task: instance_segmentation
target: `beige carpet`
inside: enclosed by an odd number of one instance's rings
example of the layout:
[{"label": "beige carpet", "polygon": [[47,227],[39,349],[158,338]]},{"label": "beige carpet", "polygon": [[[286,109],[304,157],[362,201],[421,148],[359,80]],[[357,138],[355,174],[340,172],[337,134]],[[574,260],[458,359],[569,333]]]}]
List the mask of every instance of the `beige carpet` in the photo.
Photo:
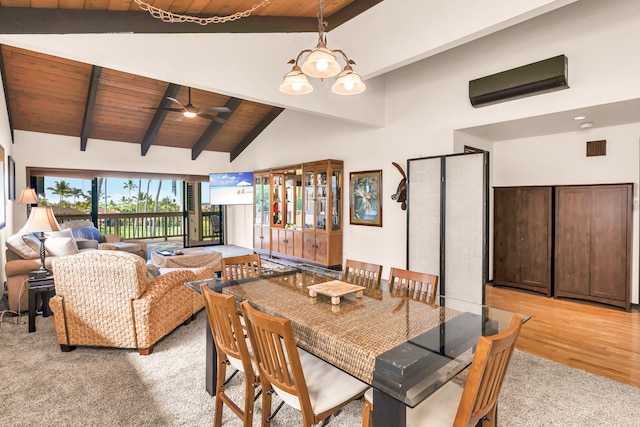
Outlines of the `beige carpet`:
[{"label": "beige carpet", "polygon": [[[69,353],[62,353],[59,349],[52,324],[52,318],[37,317],[37,332],[27,333],[26,317],[19,326],[12,323],[16,318],[5,320],[0,329],[0,426],[60,425],[65,426],[211,426],[213,418],[213,398],[204,391],[205,315],[202,311],[196,320],[179,328],[156,345],[153,355],[142,357],[133,350],[98,348],[81,348]],[[640,419],[640,389],[629,386],[516,351],[500,399],[499,425],[511,427],[560,426],[637,426]],[[329,426],[359,427],[361,422],[362,402],[353,402]],[[297,411],[285,407],[272,422],[273,427],[301,425]],[[224,426],[236,427],[242,424],[228,411],[224,411]],[[238,375],[230,384],[231,393],[243,394],[243,388]],[[259,399],[254,425],[260,425]]]}]

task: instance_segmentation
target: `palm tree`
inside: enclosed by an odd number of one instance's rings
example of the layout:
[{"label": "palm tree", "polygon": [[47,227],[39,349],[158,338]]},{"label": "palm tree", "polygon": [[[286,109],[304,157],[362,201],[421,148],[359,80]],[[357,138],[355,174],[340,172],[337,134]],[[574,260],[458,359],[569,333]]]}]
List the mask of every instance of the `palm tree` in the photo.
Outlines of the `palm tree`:
[{"label": "palm tree", "polygon": [[131,201],[131,192],[139,187],[130,179],[126,181],[123,187],[124,189],[128,190],[129,194],[129,198],[128,196],[129,204]]},{"label": "palm tree", "polygon": [[76,188],[71,188],[69,192],[69,195],[73,197],[73,200],[74,204],[76,203],[78,198],[84,195],[82,189]]},{"label": "palm tree", "polygon": [[47,190],[49,190],[55,195],[59,195],[59,207],[61,207],[64,198],[70,195],[71,189],[70,184],[63,180],[54,182],[54,187],[48,187]]}]

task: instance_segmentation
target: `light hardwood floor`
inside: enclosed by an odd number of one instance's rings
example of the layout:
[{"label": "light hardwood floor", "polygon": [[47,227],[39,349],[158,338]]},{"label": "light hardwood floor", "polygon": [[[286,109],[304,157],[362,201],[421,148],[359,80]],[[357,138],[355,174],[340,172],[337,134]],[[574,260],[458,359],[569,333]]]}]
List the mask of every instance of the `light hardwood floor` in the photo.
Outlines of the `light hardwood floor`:
[{"label": "light hardwood floor", "polygon": [[640,313],[636,310],[630,312],[598,305],[562,299],[548,298],[544,296],[505,287],[496,287],[486,285],[486,302],[489,306],[532,315],[532,318],[523,326],[516,345],[517,349],[573,367],[629,384],[640,387]]}]

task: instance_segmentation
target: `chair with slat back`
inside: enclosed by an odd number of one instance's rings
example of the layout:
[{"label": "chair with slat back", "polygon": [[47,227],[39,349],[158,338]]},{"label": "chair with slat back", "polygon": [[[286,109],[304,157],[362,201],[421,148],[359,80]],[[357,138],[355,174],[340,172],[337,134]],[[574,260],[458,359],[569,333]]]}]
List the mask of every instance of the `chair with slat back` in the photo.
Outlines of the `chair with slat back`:
[{"label": "chair with slat back", "polygon": [[223,258],[222,261],[222,281],[238,280],[255,277],[259,277],[262,273],[260,254],[249,254],[251,255],[246,255]]},{"label": "chair with slat back", "polygon": [[[298,351],[290,320],[267,315],[251,307],[248,301],[244,301],[241,306],[259,371],[263,390],[274,390],[285,403],[302,412],[303,427],[310,427],[327,419],[345,405],[362,396],[368,386],[357,379],[309,353]],[[268,418],[271,411],[271,393],[263,394],[262,425],[267,426],[269,422]]]},{"label": "chair with slat back", "polygon": [[347,259],[345,263],[343,281],[349,283],[366,287],[372,289],[379,289],[380,287],[382,272],[382,266],[377,264],[369,263]]},{"label": "chair with slat back", "polygon": [[[492,427],[496,425],[496,411],[499,394],[515,345],[523,323],[523,318],[518,315],[513,315],[509,329],[495,335],[479,338],[474,356],[464,388],[451,381],[448,382],[416,407],[407,409],[407,427],[461,427],[474,426],[481,420],[483,427]],[[369,427],[373,410],[372,397],[372,392],[366,392],[365,397],[365,404],[363,414],[363,427]]]},{"label": "chair with slat back", "polygon": [[[252,360],[244,330],[240,321],[235,300],[232,296],[224,295],[210,289],[207,284],[201,284],[201,291],[217,353],[217,371],[214,422],[214,427],[220,427],[222,423],[223,404],[227,405],[238,417],[242,419],[245,427],[252,427],[254,402],[257,397],[255,391],[260,383],[257,365]],[[245,396],[243,409],[237,404],[225,393],[226,369],[228,364],[245,374]],[[244,339],[236,339],[240,336]]]},{"label": "chair with slat back", "polygon": [[401,269],[392,267],[390,272],[389,285],[389,292],[394,296],[402,296],[434,305],[436,299],[438,287],[438,276],[430,274]]}]

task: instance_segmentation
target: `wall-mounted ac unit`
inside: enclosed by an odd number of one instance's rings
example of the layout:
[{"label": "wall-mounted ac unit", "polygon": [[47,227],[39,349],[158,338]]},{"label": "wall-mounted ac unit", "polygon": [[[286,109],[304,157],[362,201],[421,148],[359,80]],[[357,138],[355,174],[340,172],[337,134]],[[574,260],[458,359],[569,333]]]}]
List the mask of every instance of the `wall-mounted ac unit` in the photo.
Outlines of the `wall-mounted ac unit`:
[{"label": "wall-mounted ac unit", "polygon": [[475,107],[483,106],[505,101],[524,97],[568,88],[568,61],[565,55],[555,57],[473,80],[469,81],[469,96],[471,104]]}]

